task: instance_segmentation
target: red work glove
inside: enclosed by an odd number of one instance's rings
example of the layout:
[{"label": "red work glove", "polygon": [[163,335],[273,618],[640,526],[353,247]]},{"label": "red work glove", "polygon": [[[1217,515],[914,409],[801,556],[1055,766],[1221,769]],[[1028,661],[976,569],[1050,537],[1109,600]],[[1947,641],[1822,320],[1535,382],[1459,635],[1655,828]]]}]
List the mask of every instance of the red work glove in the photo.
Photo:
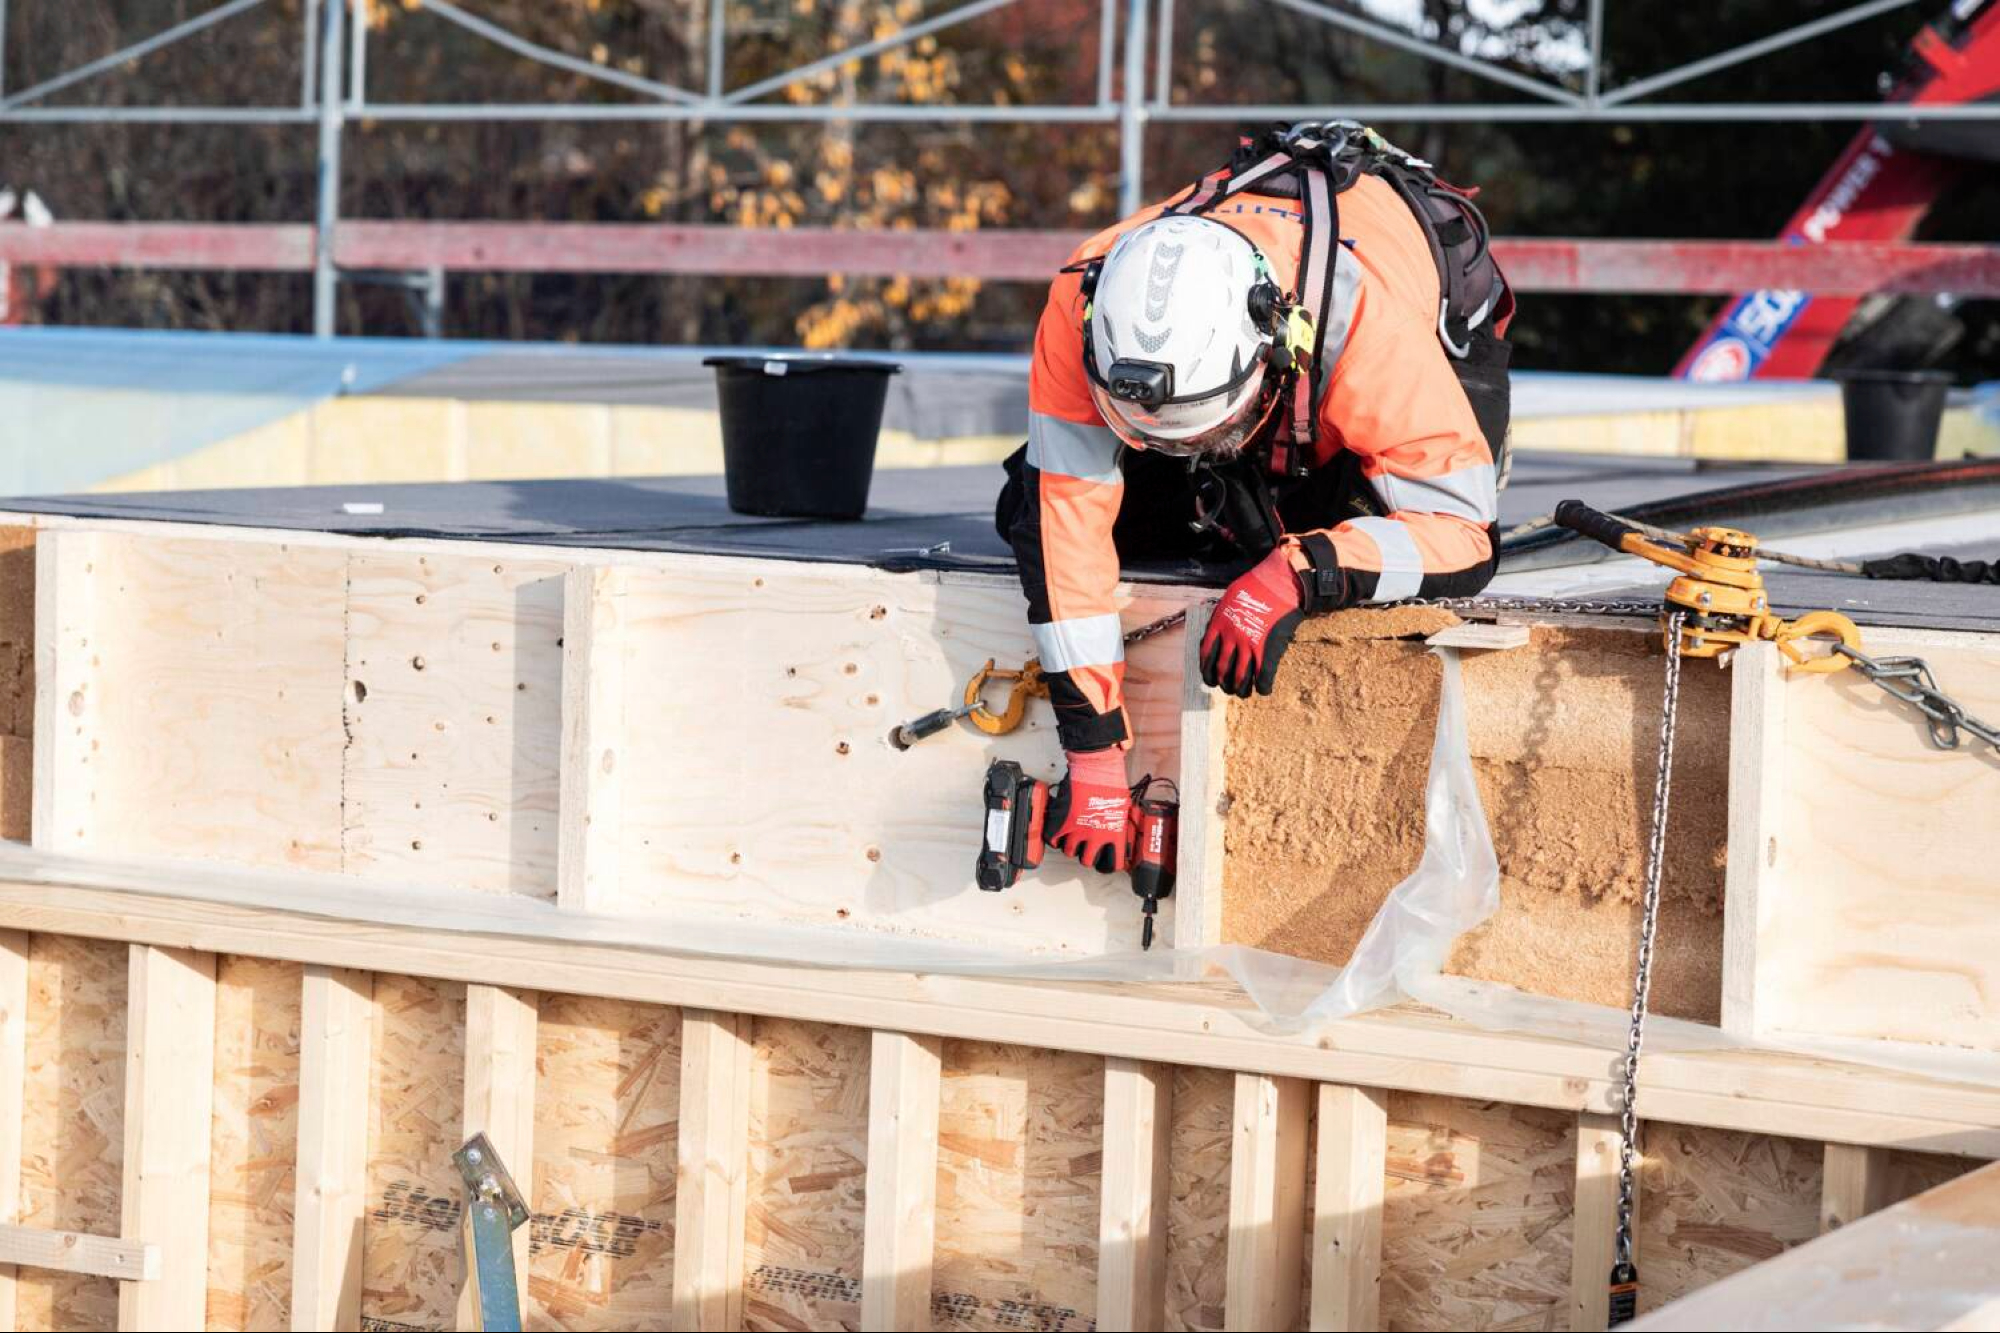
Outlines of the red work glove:
[{"label": "red work glove", "polygon": [[1278,664],[1304,614],[1301,584],[1285,547],[1281,546],[1230,585],[1212,617],[1202,643],[1201,668],[1204,683],[1238,697],[1249,698],[1253,687],[1262,695],[1270,695]]},{"label": "red work glove", "polygon": [[1046,817],[1047,843],[1101,873],[1121,872],[1128,867],[1135,824],[1123,750],[1113,748],[1089,753],[1067,752],[1068,772],[1050,793]]}]

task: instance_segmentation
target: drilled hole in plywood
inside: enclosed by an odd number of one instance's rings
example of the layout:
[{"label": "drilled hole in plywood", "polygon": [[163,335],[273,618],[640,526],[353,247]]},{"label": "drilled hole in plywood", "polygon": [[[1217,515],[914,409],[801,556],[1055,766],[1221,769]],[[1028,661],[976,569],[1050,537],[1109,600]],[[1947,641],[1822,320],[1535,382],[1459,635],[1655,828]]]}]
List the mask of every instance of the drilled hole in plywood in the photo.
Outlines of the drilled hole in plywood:
[{"label": "drilled hole in plywood", "polygon": [[368,694],[368,688],[364,682],[358,679],[352,682],[352,692],[356,703],[364,703]]},{"label": "drilled hole in plywood", "polygon": [[411,665],[414,670],[421,671],[426,669],[426,661],[421,655],[411,658]]}]

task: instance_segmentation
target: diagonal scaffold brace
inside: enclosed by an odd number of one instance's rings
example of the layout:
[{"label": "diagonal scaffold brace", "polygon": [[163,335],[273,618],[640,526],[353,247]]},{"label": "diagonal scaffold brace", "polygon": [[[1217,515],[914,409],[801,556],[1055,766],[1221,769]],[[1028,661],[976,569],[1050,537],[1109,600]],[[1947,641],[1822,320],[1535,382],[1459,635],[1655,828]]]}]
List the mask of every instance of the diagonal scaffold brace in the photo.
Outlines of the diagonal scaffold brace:
[{"label": "diagonal scaffold brace", "polygon": [[497,1332],[516,1333],[523,1327],[512,1233],[530,1219],[527,1204],[490,1140],[483,1132],[474,1135],[452,1155],[465,1187],[464,1234],[467,1273],[477,1300],[478,1328]]}]

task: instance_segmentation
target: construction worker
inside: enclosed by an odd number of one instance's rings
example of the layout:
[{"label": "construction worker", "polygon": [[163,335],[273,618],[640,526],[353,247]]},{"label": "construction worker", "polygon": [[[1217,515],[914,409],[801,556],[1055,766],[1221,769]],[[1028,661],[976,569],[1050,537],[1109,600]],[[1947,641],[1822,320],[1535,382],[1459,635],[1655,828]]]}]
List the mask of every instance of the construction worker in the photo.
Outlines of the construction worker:
[{"label": "construction worker", "polygon": [[1468,197],[1360,126],[1341,123],[1273,131],[1243,140],[1228,167],[1084,242],[1053,284],[1038,327],[1030,380],[1030,439],[1008,462],[996,523],[1014,548],[1069,770],[1050,796],[1046,842],[1103,872],[1127,868],[1132,824],[1122,630],[1115,600],[1122,560],[1201,559],[1242,569],[1221,598],[1200,647],[1203,681],[1234,695],[1267,694],[1301,617],[1357,604],[1476,594],[1490,579],[1495,562],[1497,477],[1509,414],[1504,333],[1513,300],[1487,251],[1486,225]]}]

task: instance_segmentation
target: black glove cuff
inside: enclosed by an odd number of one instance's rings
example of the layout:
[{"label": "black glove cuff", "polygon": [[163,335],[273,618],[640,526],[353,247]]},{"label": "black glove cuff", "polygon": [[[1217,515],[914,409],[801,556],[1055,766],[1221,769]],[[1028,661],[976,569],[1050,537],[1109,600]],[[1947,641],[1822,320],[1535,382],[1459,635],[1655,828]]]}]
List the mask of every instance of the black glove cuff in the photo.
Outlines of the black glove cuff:
[{"label": "black glove cuff", "polygon": [[1325,532],[1310,532],[1299,538],[1299,545],[1308,562],[1308,568],[1298,574],[1301,590],[1302,610],[1307,614],[1336,610],[1349,605],[1348,581],[1331,538]]},{"label": "black glove cuff", "polygon": [[1080,753],[1100,751],[1124,744],[1131,734],[1123,707],[1099,715],[1086,707],[1065,709],[1058,707],[1057,712],[1057,726],[1060,745],[1065,751]]}]

